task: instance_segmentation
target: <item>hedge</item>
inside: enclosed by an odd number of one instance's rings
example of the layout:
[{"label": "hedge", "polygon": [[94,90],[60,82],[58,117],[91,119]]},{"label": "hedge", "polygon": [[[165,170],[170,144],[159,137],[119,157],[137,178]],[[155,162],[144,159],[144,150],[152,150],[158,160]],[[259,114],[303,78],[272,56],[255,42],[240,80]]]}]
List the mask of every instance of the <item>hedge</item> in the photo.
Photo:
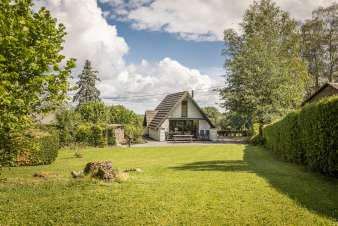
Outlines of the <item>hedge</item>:
[{"label": "hedge", "polygon": [[263,130],[263,134],[265,141],[265,145],[275,153],[277,157],[283,160],[297,163],[305,165],[309,170],[320,172],[327,175],[338,177],[338,96],[326,98],[319,102],[306,105],[304,108],[296,112],[291,113],[281,120],[267,126]]},{"label": "hedge", "polygon": [[19,132],[10,134],[10,139],[7,139],[8,143],[2,148],[3,153],[0,155],[0,159],[1,165],[14,166],[19,166],[42,165],[49,164],[53,162],[56,158],[58,153],[59,147],[59,143],[58,136],[56,131],[52,129],[40,128],[31,128],[24,131]]}]

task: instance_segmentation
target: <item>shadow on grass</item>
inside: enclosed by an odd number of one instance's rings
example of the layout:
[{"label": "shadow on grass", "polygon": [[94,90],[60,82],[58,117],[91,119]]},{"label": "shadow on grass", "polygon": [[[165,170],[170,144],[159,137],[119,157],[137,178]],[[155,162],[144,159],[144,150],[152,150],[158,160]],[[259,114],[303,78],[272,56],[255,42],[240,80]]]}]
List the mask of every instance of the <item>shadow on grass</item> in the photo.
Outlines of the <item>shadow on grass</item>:
[{"label": "shadow on grass", "polygon": [[243,160],[229,160],[203,161],[188,163],[175,167],[171,167],[171,169],[178,170],[201,171],[245,172],[254,173],[263,178],[279,192],[286,195],[300,204],[309,210],[338,220],[338,180],[334,178],[326,177],[315,173],[307,172],[300,166],[293,164],[280,161],[273,158],[272,154],[261,147],[257,147],[249,145],[245,147]]}]

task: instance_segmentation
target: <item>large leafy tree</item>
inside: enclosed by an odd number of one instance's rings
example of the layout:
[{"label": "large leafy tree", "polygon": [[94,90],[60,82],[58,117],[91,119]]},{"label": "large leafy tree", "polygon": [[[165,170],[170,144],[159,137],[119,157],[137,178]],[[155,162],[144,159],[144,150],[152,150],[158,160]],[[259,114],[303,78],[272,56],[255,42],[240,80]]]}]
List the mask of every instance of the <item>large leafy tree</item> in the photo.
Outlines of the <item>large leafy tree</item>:
[{"label": "large leafy tree", "polygon": [[250,122],[268,123],[273,119],[284,114],[299,105],[303,97],[307,79],[307,70],[306,65],[301,56],[301,35],[295,20],[291,19],[289,15],[269,0],[262,0],[258,2],[256,0],[246,12],[242,24],[241,22],[242,34],[237,34],[234,30],[225,31],[225,37],[226,49],[223,51],[226,58],[225,68],[227,69],[226,86],[221,92],[224,102],[224,107],[228,110],[241,115]]},{"label": "large leafy tree", "polygon": [[338,79],[338,3],[336,3],[326,8],[320,8],[314,11],[313,12],[312,20],[307,20],[302,26],[302,33],[304,46],[303,49],[303,54],[309,63],[309,71],[314,82],[314,88],[318,89],[322,82],[328,81],[332,82]]},{"label": "large leafy tree", "polygon": [[32,10],[32,4],[30,0],[2,0],[0,3],[0,131],[2,136],[8,135],[12,131],[16,129],[24,128],[30,123],[32,116],[44,113],[52,110],[61,105],[66,100],[68,88],[68,79],[72,69],[75,65],[74,59],[65,61],[65,57],[60,53],[64,39],[66,34],[64,25],[58,23],[45,8],[41,8],[37,13]]},{"label": "large leafy tree", "polygon": [[220,127],[221,120],[225,117],[224,116],[216,107],[211,106],[207,106],[202,109],[204,112],[208,117],[214,125],[214,126],[219,127]]},{"label": "large leafy tree", "polygon": [[91,102],[100,101],[100,92],[96,87],[96,81],[100,81],[98,77],[98,72],[94,70],[93,69],[89,60],[86,60],[84,67],[81,74],[79,76],[79,81],[77,82],[78,88],[78,90],[73,99],[74,102],[78,101],[80,105]]}]

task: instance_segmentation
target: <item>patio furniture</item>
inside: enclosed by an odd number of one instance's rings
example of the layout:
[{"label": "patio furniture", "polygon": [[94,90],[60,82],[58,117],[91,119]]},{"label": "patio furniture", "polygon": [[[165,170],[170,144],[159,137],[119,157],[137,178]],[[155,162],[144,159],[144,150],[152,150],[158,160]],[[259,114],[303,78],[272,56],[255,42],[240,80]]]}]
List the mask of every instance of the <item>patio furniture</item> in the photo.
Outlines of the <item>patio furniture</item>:
[{"label": "patio furniture", "polygon": [[174,142],[183,141],[187,141],[192,142],[193,138],[193,135],[173,135],[173,138]]}]

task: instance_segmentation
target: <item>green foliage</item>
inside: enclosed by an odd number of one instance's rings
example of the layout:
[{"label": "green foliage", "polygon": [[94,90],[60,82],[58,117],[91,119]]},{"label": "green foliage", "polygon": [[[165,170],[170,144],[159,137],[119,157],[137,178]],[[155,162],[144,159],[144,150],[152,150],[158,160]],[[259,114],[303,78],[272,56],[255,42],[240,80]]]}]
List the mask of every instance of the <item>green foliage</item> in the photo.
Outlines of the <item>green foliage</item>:
[{"label": "green foliage", "polygon": [[331,97],[323,100],[319,102],[306,105],[301,111],[291,113],[281,120],[265,127],[263,132],[267,147],[269,148],[280,158],[287,161],[294,162],[306,165],[309,169],[333,176],[337,177],[338,173],[338,123],[337,119],[338,111],[338,97]]},{"label": "green foliage", "polygon": [[57,129],[59,134],[60,144],[61,146],[65,146],[69,145],[74,142],[75,142],[76,133],[76,129],[78,126],[80,122],[80,117],[79,113],[71,109],[64,109],[56,113],[56,123],[55,125]]},{"label": "green foliage", "polygon": [[89,143],[94,146],[102,146],[106,143],[105,140],[105,128],[103,126],[94,124],[92,126],[91,124],[90,131],[91,133],[89,139]]},{"label": "green foliage", "polygon": [[221,122],[224,117],[224,116],[217,108],[212,106],[207,106],[209,107],[205,107],[202,109],[204,112],[208,117],[215,127],[221,127]]},{"label": "green foliage", "polygon": [[254,123],[251,128],[250,131],[250,136],[251,136],[249,141],[251,141],[249,142],[256,145],[260,144],[263,144],[264,142],[264,140],[262,132],[262,124],[256,123]]},{"label": "green foliage", "polygon": [[77,143],[88,144],[90,144],[89,143],[91,139],[91,125],[88,123],[83,123],[79,124],[76,131],[76,136],[75,134],[76,139],[75,139]]},{"label": "green foliage", "polygon": [[107,141],[108,145],[115,145],[116,143],[116,141],[115,132],[113,128],[108,128],[107,131]]},{"label": "green foliage", "polygon": [[29,127],[32,123],[32,116],[39,115],[50,111],[63,104],[67,98],[68,84],[68,79],[71,73],[71,69],[75,67],[75,61],[72,59],[65,61],[65,57],[60,54],[66,33],[63,25],[58,23],[45,8],[35,11],[32,10],[32,4],[30,0],[19,0],[15,1],[5,0],[0,2],[0,115],[0,150],[7,156],[10,164],[14,162],[10,160],[17,153],[15,140],[19,138],[18,142],[26,142],[22,135]]},{"label": "green foliage", "polygon": [[244,32],[240,36],[233,31],[225,31],[225,42],[227,47],[224,52],[226,59],[225,66],[228,72],[226,86],[220,93],[224,101],[224,106],[227,110],[243,115],[252,122],[269,123],[275,118],[287,113],[301,103],[308,78],[306,65],[305,61],[301,58],[301,36],[295,20],[291,19],[287,12],[283,11],[270,0],[263,0],[259,1],[255,1],[246,12],[243,21],[240,25]]},{"label": "green foliage", "polygon": [[35,128],[33,129],[28,129],[15,134],[11,134],[11,139],[7,139],[10,143],[11,151],[6,152],[0,156],[0,161],[2,165],[16,166],[29,165],[43,165],[52,163],[56,158],[58,153],[59,147],[59,142],[56,130],[50,129]]},{"label": "green foliage", "polygon": [[81,120],[85,122],[96,123],[102,123],[107,122],[108,118],[108,108],[103,102],[99,101],[94,101],[96,102],[90,102],[84,103],[78,106],[76,110],[80,115],[81,116]]},{"label": "green foliage", "polygon": [[322,83],[327,81],[332,82],[338,79],[338,44],[338,3],[334,3],[326,8],[319,8],[312,13],[312,19],[305,22],[302,26],[303,48],[303,56],[309,63],[309,71],[315,84],[312,91],[318,89]]},{"label": "green foliage", "polygon": [[117,106],[112,106],[110,109],[109,116],[110,114],[110,123],[115,124],[131,124],[136,125],[140,124],[140,121],[138,116],[132,111],[128,109],[121,105],[115,105]]},{"label": "green foliage", "polygon": [[91,64],[90,60],[86,60],[82,73],[79,76],[79,81],[77,82],[78,90],[73,99],[73,102],[79,101],[79,105],[85,104],[91,102],[95,102],[100,101],[100,91],[95,87],[96,81],[100,81],[98,77],[98,72],[93,70]]},{"label": "green foliage", "polygon": [[142,143],[143,127],[139,125],[126,124],[124,129],[125,133],[125,135],[131,139],[133,143]]}]

